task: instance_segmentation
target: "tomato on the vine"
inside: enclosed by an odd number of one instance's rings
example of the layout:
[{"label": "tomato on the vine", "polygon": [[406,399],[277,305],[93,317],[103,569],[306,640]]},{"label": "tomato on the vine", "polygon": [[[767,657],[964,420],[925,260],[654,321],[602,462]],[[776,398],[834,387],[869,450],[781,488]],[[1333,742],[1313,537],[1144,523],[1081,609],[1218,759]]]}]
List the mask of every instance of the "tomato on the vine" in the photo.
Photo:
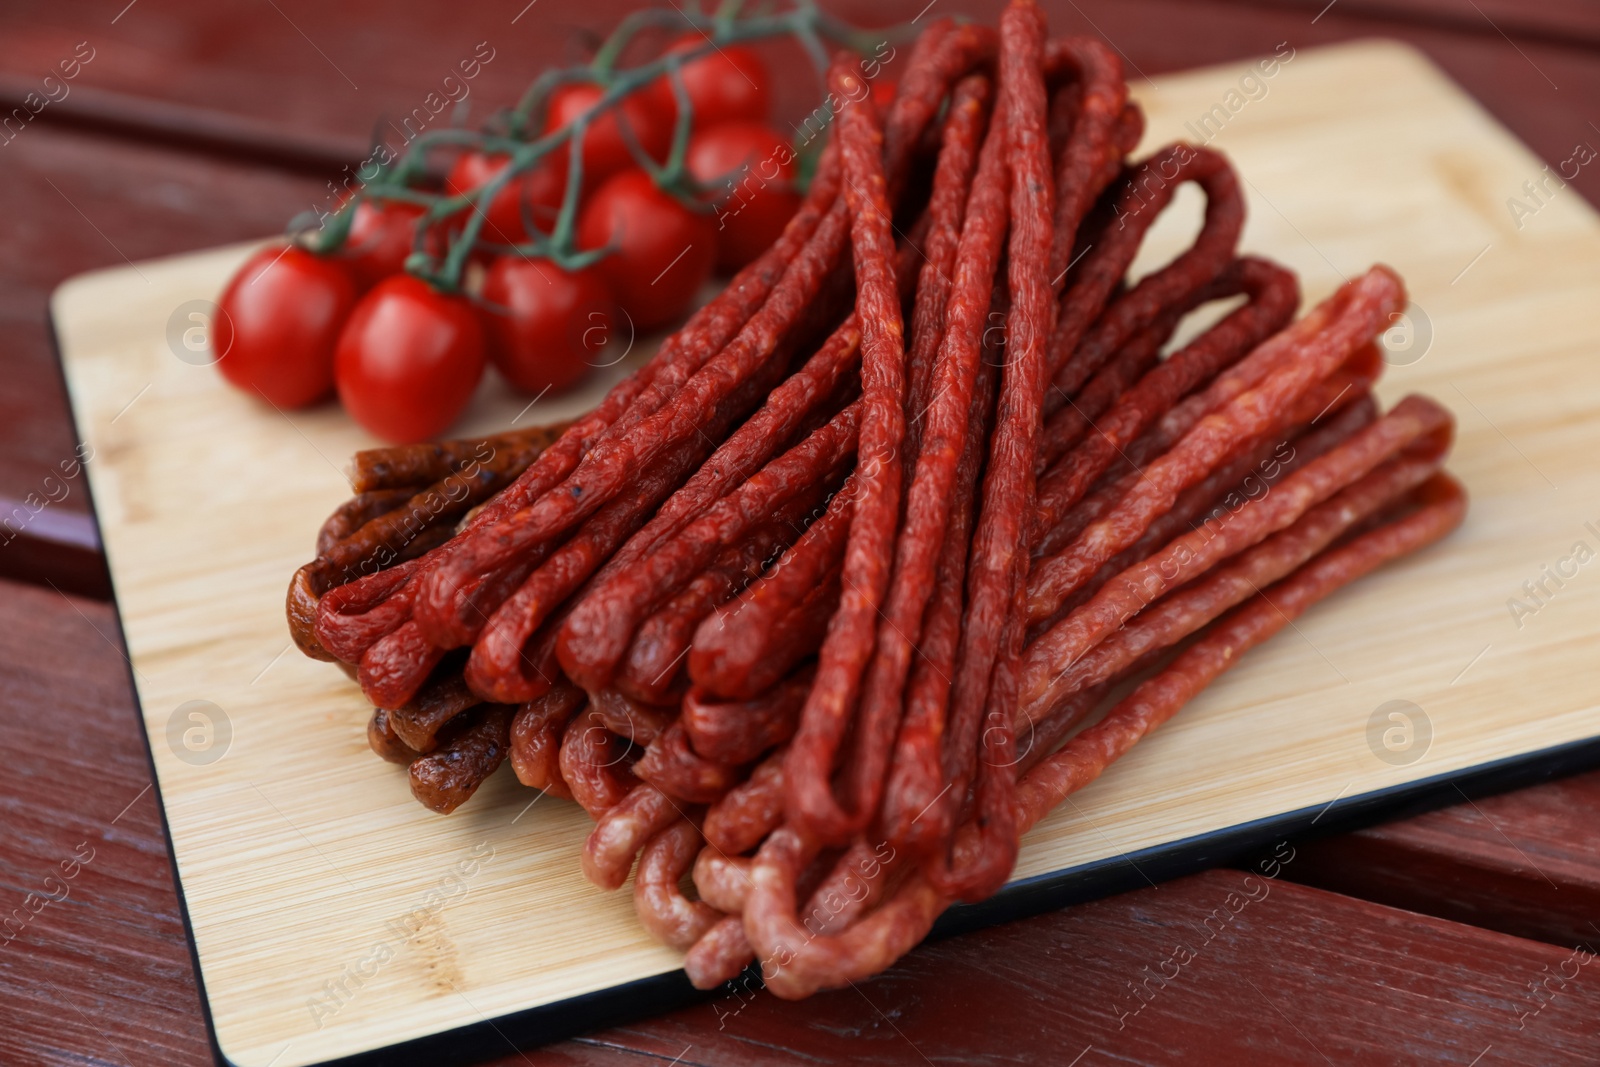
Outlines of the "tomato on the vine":
[{"label": "tomato on the vine", "polygon": [[[494,243],[508,245],[521,243],[530,239],[525,220],[530,216],[536,224],[547,232],[553,224],[562,200],[566,184],[566,174],[546,160],[509,181],[487,206],[479,204],[486,217],[479,238]],[[452,195],[465,194],[486,184],[509,164],[509,156],[503,153],[486,153],[471,149],[457,158],[445,180],[446,191]]]},{"label": "tomato on the vine", "polygon": [[615,305],[609,285],[597,264],[570,272],[548,260],[506,255],[495,258],[487,273],[481,295],[490,306],[484,315],[490,358],[503,376],[516,388],[531,395],[566,388],[582,378],[609,337]]},{"label": "tomato on the vine", "polygon": [[[416,248],[416,228],[424,212],[423,206],[403,201],[363,198],[356,208],[349,232],[335,256],[348,266],[359,288],[365,290],[386,278],[404,271],[407,259]],[[441,258],[447,250],[447,233],[444,225],[436,223],[428,230],[423,249],[436,258]]]},{"label": "tomato on the vine", "polygon": [[716,209],[718,268],[734,270],[752,261],[777,239],[801,202],[792,185],[795,172],[795,154],[789,142],[779,133],[760,123],[740,122],[721,125],[696,133],[690,141],[686,163],[691,176],[710,189]]},{"label": "tomato on the vine", "polygon": [[[638,145],[651,160],[664,160],[671,145],[672,133],[671,113],[655,93],[638,91],[628,95],[589,125],[585,134],[582,153],[585,189],[592,189],[614,173],[636,165],[623,132],[624,123]],[[602,86],[592,83],[570,83],[555,89],[549,100],[545,129],[546,134],[569,124],[599,101],[605,91]],[[569,154],[564,145],[550,156],[550,165],[565,176]]]},{"label": "tomato on the vine", "polygon": [[283,409],[306,406],[324,397],[332,388],[335,344],[356,300],[357,288],[346,265],[331,257],[319,256],[296,246],[284,247],[266,247],[251,257],[235,274],[222,294],[211,340],[221,374],[236,387],[252,392]]},{"label": "tomato on the vine", "polygon": [[712,216],[692,210],[656,186],[648,174],[634,169],[614,176],[589,196],[577,229],[580,248],[611,250],[598,262],[619,301],[637,329],[646,330],[666,324],[686,310],[711,273],[716,259],[716,224]]},{"label": "tomato on the vine", "polygon": [[[737,45],[713,47],[709,53],[685,63],[681,69],[684,88],[691,104],[693,129],[702,130],[725,123],[743,121],[761,122],[766,118],[770,105],[772,80],[766,64],[753,49]],[[674,41],[668,51],[681,53],[706,47],[709,39],[698,33],[689,33]],[[669,78],[663,77],[658,90],[665,102],[669,131],[677,113],[675,96]]]},{"label": "tomato on the vine", "polygon": [[422,206],[400,201],[382,201],[364,198],[356,207],[349,231],[338,254],[349,266],[355,278],[362,288],[367,288],[387,277],[403,270],[406,259],[413,250],[416,224],[423,213]]},{"label": "tomato on the vine", "polygon": [[485,363],[483,333],[476,312],[462,297],[445,294],[413,275],[401,274],[383,281],[358,302],[338,340],[334,371],[340,400],[354,419],[375,435],[393,442],[414,442],[436,435],[452,424],[468,403],[482,375]]}]

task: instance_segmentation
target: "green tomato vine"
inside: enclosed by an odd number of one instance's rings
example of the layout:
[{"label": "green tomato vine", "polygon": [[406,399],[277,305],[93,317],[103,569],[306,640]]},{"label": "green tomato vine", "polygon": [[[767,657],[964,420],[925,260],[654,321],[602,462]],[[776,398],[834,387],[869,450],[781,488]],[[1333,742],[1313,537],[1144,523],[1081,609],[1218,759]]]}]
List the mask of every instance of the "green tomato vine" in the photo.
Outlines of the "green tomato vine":
[{"label": "green tomato vine", "polygon": [[[345,245],[358,207],[364,200],[405,202],[423,207],[406,270],[448,292],[459,291],[469,257],[479,242],[487,206],[510,184],[568,144],[567,177],[561,205],[548,232],[540,232],[530,217],[524,219],[530,241],[499,250],[545,258],[568,270],[582,269],[608,252],[576,249],[575,234],[584,175],[582,149],[590,126],[629,97],[665,77],[678,107],[666,160],[650,159],[625,120],[617,123],[630,154],[658,186],[695,210],[708,210],[703,188],[687,173],[686,158],[694,114],[682,74],[684,66],[731,45],[787,36],[799,42],[822,77],[829,62],[828,43],[864,54],[878,45],[908,37],[907,27],[870,31],[857,28],[819,9],[815,0],[794,0],[793,7],[780,13],[741,14],[742,0],[726,0],[713,14],[704,14],[696,4],[640,10],[625,17],[586,65],[547,70],[532,82],[514,107],[496,114],[479,129],[453,127],[421,133],[330,215],[300,232],[308,247],[321,254],[335,254]],[[417,187],[427,174],[429,152],[443,147],[505,156],[508,162],[479,187],[452,196]],[[552,93],[564,85],[581,83],[601,86],[603,95],[567,125],[533,137]],[[697,29],[706,40],[629,68],[617,67],[628,46],[644,31]],[[426,250],[427,235],[450,219],[462,221],[441,258]]]}]

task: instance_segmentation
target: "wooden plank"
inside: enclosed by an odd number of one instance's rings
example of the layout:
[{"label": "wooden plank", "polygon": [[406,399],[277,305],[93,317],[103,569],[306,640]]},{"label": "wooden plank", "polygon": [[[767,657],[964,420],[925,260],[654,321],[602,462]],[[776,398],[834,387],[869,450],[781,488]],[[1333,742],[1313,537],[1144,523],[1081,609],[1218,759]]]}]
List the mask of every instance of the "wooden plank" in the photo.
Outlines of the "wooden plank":
[{"label": "wooden plank", "polygon": [[[1600,96],[1600,67],[1581,51],[1529,41],[1514,43],[1497,34],[1471,34],[1413,23],[1402,23],[1344,2],[1314,5],[1328,10],[1313,23],[1311,5],[1195,4],[1177,0],[1102,1],[1049,6],[1054,29],[1101,34],[1116,45],[1130,65],[1130,80],[1142,73],[1159,83],[1165,72],[1272,52],[1282,41],[1297,49],[1372,37],[1398,38],[1417,46],[1550,165],[1557,166],[1572,157],[1574,146],[1583,141],[1600,150],[1600,138],[1586,102]],[[1600,203],[1600,168],[1580,168],[1570,187],[1593,203]]]},{"label": "wooden plank", "polygon": [[[81,130],[152,145],[203,152],[237,161],[259,163],[283,169],[308,171],[324,180],[350,162],[366,157],[368,146],[366,139],[286,129],[281,125],[210,108],[97,89],[89,85],[79,85],[44,115],[43,127]],[[20,108],[32,108],[28,94],[39,92],[39,83],[14,76],[0,74],[0,115],[12,115]]]},{"label": "wooden plank", "polygon": [[[1391,21],[1400,26],[1438,27],[1469,34],[1516,40],[1520,45],[1535,42],[1570,49],[1592,49],[1600,45],[1600,9],[1584,0],[1548,0],[1534,5],[1513,0],[1473,0],[1472,4],[1453,0],[1336,0],[1338,10],[1345,16],[1353,14]],[[1222,0],[1227,3],[1288,8],[1310,19],[1336,6],[1325,0]]]},{"label": "wooden plank", "polygon": [[87,491],[75,461],[77,447],[48,324],[48,295],[63,279],[93,267],[121,265],[206,244],[260,236],[281,228],[290,215],[310,205],[319,185],[313,180],[259,168],[43,127],[32,129],[0,149],[0,201],[26,207],[0,233],[0,369],[0,499],[9,502],[0,508],[0,573],[97,596],[107,595],[103,564],[85,555],[92,542]]},{"label": "wooden plank", "polygon": [[[384,6],[382,13],[307,0],[286,0],[264,5],[214,5],[195,0],[134,6],[111,25],[98,0],[64,0],[8,19],[8,31],[0,46],[0,66],[13,76],[6,85],[12,94],[43,78],[87,40],[94,53],[72,86],[156,100],[256,120],[262,129],[273,127],[285,146],[299,140],[308,146],[353,142],[358,150],[375,135],[403,144],[402,124],[433,93],[464,98],[475,119],[514,103],[527,84],[546,66],[587,61],[598,29],[603,32],[636,7],[632,0],[542,0],[536,5],[442,5],[424,0],[401,0]],[[815,107],[816,81],[800,77],[778,79],[776,93],[799,113]],[[175,111],[166,116],[175,132],[196,132],[207,122]],[[82,114],[89,105],[69,91],[58,107],[61,115]],[[785,50],[790,69],[810,70],[798,50]],[[428,121],[435,126],[450,121],[451,109]],[[58,106],[51,102],[40,114],[48,122]],[[476,76],[460,84],[463,62]]]},{"label": "wooden plank", "polygon": [[[255,122],[257,140],[274,142],[288,155],[316,156],[337,143],[364,143],[387,122],[410,113],[481,40],[498,51],[472,85],[474,114],[510,103],[543,64],[579,61],[594,32],[610,26],[630,5],[621,0],[541,0],[537,6],[469,7],[403,0],[385,6],[383,18],[396,32],[373,32],[366,9],[298,0],[269,5],[217,5],[195,0],[136,5],[109,25],[100,0],[63,0],[9,17],[0,55],[12,96],[48,73],[88,35],[97,52],[76,83],[88,92],[45,107],[39,121],[94,122],[123,110],[140,123],[159,122],[175,137],[196,137],[218,123],[180,111],[194,105]],[[1600,96],[1600,68],[1563,40],[1594,40],[1600,15],[1576,0],[1550,6],[1496,0],[1470,5],[1454,0],[1297,0],[1293,3],[1196,3],[1186,0],[1046,0],[1054,28],[1106,34],[1138,70],[1149,76],[1270,52],[1283,40],[1301,48],[1373,36],[1401,36],[1422,48],[1554,166],[1569,158],[1577,140],[1596,139],[1586,103]],[[924,0],[847,0],[828,6],[870,25],[909,19],[925,7]],[[781,113],[792,118],[810,109],[816,92],[808,77],[778,79]],[[148,98],[180,109],[165,113],[107,102],[106,93]],[[961,12],[991,21],[1002,0],[968,0]],[[1600,178],[1581,172],[1575,186],[1600,203]],[[791,55],[782,69],[797,70],[798,58]]]},{"label": "wooden plank", "polygon": [[1308,845],[1292,877],[1337,892],[1555,944],[1600,943],[1600,860],[1594,849],[1594,813],[1600,809],[1600,774],[1590,774],[1472,802]]},{"label": "wooden plank", "polygon": [[11,753],[0,781],[0,805],[6,829],[0,843],[0,995],[7,1007],[0,1031],[0,1063],[210,1064],[157,804],[150,790],[150,771],[132,708],[128,669],[119,645],[116,615],[111,606],[0,580],[0,723]]},{"label": "wooden plank", "polygon": [[49,477],[44,490],[20,501],[0,496],[0,577],[53,586],[57,591],[102,600],[111,599],[111,588],[97,528],[91,514],[55,505],[67,503],[71,482],[58,471]]},{"label": "wooden plank", "polygon": [[[1600,1038],[1591,1025],[1600,989],[1572,952],[1356,901],[1243,872],[1214,872],[922,947],[886,975],[794,1005],[764,994],[731,995],[645,1023],[553,1047],[535,1058],[541,1065],[615,1062],[609,1050],[621,1048],[699,1065],[843,1062],[870,1064],[1013,1063],[1168,1065],[1175,1063],[1367,1064],[1588,1062],[1600,1053]],[[1564,967],[1569,976],[1536,1001],[1527,987]]]},{"label": "wooden plank", "polygon": [[[586,823],[559,803],[536,806],[509,784],[493,784],[460,815],[443,821],[411,805],[400,776],[362,752],[363,704],[343,675],[284,654],[281,591],[323,514],[343,493],[337,462],[363,440],[337,413],[265,418],[198,368],[165,358],[148,289],[126,271],[74,282],[57,300],[76,401],[95,446],[118,458],[94,477],[111,558],[214,1009],[225,1046],[267,1059],[292,1040],[284,1066],[672,970],[674,959],[644,940],[624,900],[593,893],[570,863]],[[1463,667],[1507,622],[1494,590],[1538,569],[1557,533],[1586,521],[1597,475],[1586,461],[1600,400],[1589,299],[1600,262],[1595,218],[1574,197],[1550,204],[1519,239],[1475,191],[1514,185],[1533,163],[1412,53],[1379,44],[1297,57],[1259,109],[1242,113],[1218,138],[1249,180],[1253,216],[1244,245],[1281,257],[1301,272],[1313,300],[1377,257],[1399,266],[1436,327],[1436,352],[1391,374],[1386,396],[1420,388],[1455,406],[1463,418],[1455,466],[1476,496],[1472,518],[1449,543],[1334,600],[1215,687],[1031,838],[1018,874],[1060,870],[1593,735],[1600,728],[1578,651],[1594,624],[1594,588],[1574,584],[1509,651],[1484,657],[1458,686]],[[306,976],[333,975],[369,950],[385,916],[404,915],[463,854],[483,842],[497,851],[472,886],[485,905],[449,915],[448,960],[431,947],[404,956],[410,969],[446,967],[473,1010],[400,967],[386,969],[333,1019],[306,1016]],[[1154,137],[1169,137],[1241,77],[1235,68],[1164,79],[1159,93],[1144,92]],[[1372,710],[1398,697],[1424,704],[1435,728],[1425,758],[1403,765],[1383,760],[1368,731]],[[216,765],[190,763],[164,739],[174,713],[198,698],[226,710],[236,743]],[[216,286],[240,253],[225,250],[145,268],[160,293]],[[1181,243],[1194,220],[1174,216],[1153,243],[1151,261]],[[150,394],[114,425],[109,421],[146,384]],[[510,416],[481,406],[473,417],[485,426]],[[280,932],[268,943],[249,932],[264,920]]]}]

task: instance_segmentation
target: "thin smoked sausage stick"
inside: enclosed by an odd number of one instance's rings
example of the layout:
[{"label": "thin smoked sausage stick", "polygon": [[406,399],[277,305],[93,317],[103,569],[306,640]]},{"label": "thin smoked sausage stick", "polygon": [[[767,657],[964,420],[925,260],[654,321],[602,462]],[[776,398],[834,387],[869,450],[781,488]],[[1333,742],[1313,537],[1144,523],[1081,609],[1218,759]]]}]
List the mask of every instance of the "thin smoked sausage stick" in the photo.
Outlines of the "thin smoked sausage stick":
[{"label": "thin smoked sausage stick", "polygon": [[1400,278],[1386,268],[1376,267],[1344,286],[1324,303],[1337,309],[1327,327],[1312,333],[1299,322],[1284,332],[1296,357],[1283,363],[1254,386],[1200,420],[1171,450],[1149,463],[1139,480],[1107,516],[1090,525],[1071,546],[1037,566],[1029,582],[1029,619],[1049,617],[1062,601],[1112,557],[1135,541],[1157,516],[1170,508],[1177,494],[1212,471],[1240,439],[1250,437],[1270,426],[1276,415],[1336,369],[1352,352],[1375,336],[1406,303]]},{"label": "thin smoked sausage stick", "polygon": [[791,737],[798,723],[799,712],[811,684],[811,670],[803,669],[757,698],[732,703],[711,701],[692,689],[684,699],[681,716],[691,744],[696,752],[708,759],[730,764],[744,764],[755,760]]},{"label": "thin smoked sausage stick", "polygon": [[[1094,203],[1118,172],[1122,157],[1132,146],[1122,144],[1128,133],[1119,129],[1128,100],[1121,59],[1106,43],[1095,38],[1074,36],[1049,42],[1046,47],[1045,67],[1064,66],[1074,70],[1081,90],[1074,124],[1056,165],[1056,216],[1050,263],[1051,283],[1059,287],[1069,264],[1080,228]],[[1130,140],[1139,140],[1136,132]]]},{"label": "thin smoked sausage stick", "polygon": [[[1178,143],[1160,151],[1135,170],[1133,176],[1113,204],[1114,222],[1110,222],[1075,272],[1062,300],[1049,350],[1052,385],[1046,399],[1046,417],[1070,399],[1098,366],[1150,317],[1154,309],[1173,302],[1177,295],[1199,289],[1222,272],[1232,259],[1243,222],[1244,207],[1236,176],[1223,156],[1210,150]],[[1106,304],[1131,263],[1149,227],[1170,202],[1179,184],[1195,180],[1207,193],[1206,218],[1196,244],[1165,267],[1144,278],[1107,311]]]},{"label": "thin smoked sausage stick", "polygon": [[692,821],[681,819],[653,837],[643,849],[634,888],[634,902],[641,924],[658,940],[674,948],[685,950],[693,946],[723,915],[706,902],[686,898],[679,884],[694,862],[704,840]]},{"label": "thin smoked sausage stick", "polygon": [[[1116,454],[1181,399],[1288,324],[1299,302],[1299,286],[1293,273],[1264,259],[1245,257],[1235,261],[1211,287],[1192,295],[1215,299],[1243,291],[1249,300],[1145,375],[1134,389],[1117,399],[1115,408],[1103,419],[1094,413],[1096,434],[1084,439],[1066,461],[1061,460],[1074,445],[1070,411],[1064,410],[1046,425],[1040,451],[1042,465],[1065,464],[1065,470],[1040,481],[1040,508],[1060,510],[1069,505],[1079,481],[1091,483]],[[1054,482],[1070,479],[1068,486],[1056,490]],[[1042,512],[1039,523],[1048,522],[1052,512]],[[1177,305],[1187,311],[1188,300]]]},{"label": "thin smoked sausage stick", "polygon": [[[1309,411],[1293,413],[1271,431],[1242,444],[1231,458],[1205,478],[1180,494],[1170,511],[1155,521],[1135,543],[1102,566],[1098,573],[1068,598],[1050,619],[1032,624],[1030,642],[1093,596],[1106,582],[1202,521],[1246,506],[1276,483],[1344,441],[1378,418],[1377,406],[1370,393],[1364,392],[1347,400],[1318,426]],[[1306,395],[1320,413],[1335,391],[1331,388],[1339,379],[1338,375]]]},{"label": "thin smoked sausage stick", "polygon": [[908,354],[908,424],[906,436],[907,473],[913,470],[921,455],[925,415],[937,396],[934,365],[947,327],[949,299],[963,230],[964,217],[988,122],[991,99],[991,83],[987,77],[971,75],[958,84],[951,97],[926,217],[930,225],[922,246],[923,261],[916,278]]},{"label": "thin smoked sausage stick", "polygon": [[1386,524],[1341,547],[1328,550],[1224,617],[1166,668],[1123,700],[1100,722],[1079,734],[1023,778],[1018,790],[1019,826],[1024,833],[1065,797],[1092,781],[1137,741],[1164,722],[1213,679],[1237,663],[1241,655],[1292,622],[1317,601],[1385,563],[1433,543],[1459,525],[1467,503],[1462,486],[1447,474],[1437,473],[1417,493],[1419,507],[1409,515]]},{"label": "thin smoked sausage stick", "polygon": [[[946,328],[935,355],[933,397],[926,410],[923,442],[909,486],[905,517],[895,549],[894,570],[862,696],[863,721],[888,721],[903,701],[914,650],[921,646],[924,617],[934,591],[945,545],[958,555],[954,609],[958,612],[971,519],[971,484],[965,488],[968,515],[958,517],[958,482],[964,469],[975,479],[990,402],[985,389],[981,406],[974,406],[983,355],[986,314],[1005,235],[1008,199],[1007,134],[1004,119],[998,115],[989,130],[968,200],[946,315]],[[912,832],[909,820],[941,790],[942,769],[935,755],[943,727],[945,698],[928,677],[907,702],[895,748],[902,766],[891,804],[901,799],[892,816],[891,839],[902,840]],[[936,671],[946,689],[955,653],[951,644],[947,661]],[[974,430],[979,434],[978,449],[961,466]],[[907,816],[904,810],[913,795],[924,798]],[[858,783],[857,788],[871,792],[870,783]]]},{"label": "thin smoked sausage stick", "polygon": [[449,741],[429,754],[420,756],[408,766],[412,795],[426,807],[441,814],[449,814],[467,800],[507,756],[509,748],[509,733],[513,709],[502,705],[483,705],[471,713],[477,718],[454,735]]},{"label": "thin smoked sausage stick", "polygon": [[567,724],[587,700],[586,693],[574,686],[563,682],[544,696],[519,708],[513,719],[509,738],[510,758],[514,772],[521,783],[565,799],[572,799],[572,792],[561,775],[559,760],[561,738]]},{"label": "thin smoked sausage stick", "polygon": [[1177,539],[1110,582],[1090,600],[1032,644],[1027,655],[1022,700],[1030,703],[1046,684],[1046,677],[1064,670],[1158,596],[1199,575],[1221,560],[1294,522],[1302,513],[1404,449],[1448,443],[1454,422],[1448,411],[1433,401],[1415,394],[1402,400],[1389,413],[1277,485],[1270,494],[1238,512],[1220,516]]},{"label": "thin smoked sausage stick", "polygon": [[[815,680],[785,762],[786,808],[791,819],[820,837],[845,840],[869,820],[876,805],[861,805],[859,796],[840,804],[831,787],[835,758],[854,711],[862,674],[872,653],[876,619],[888,581],[902,488],[901,457],[904,435],[905,376],[903,334],[881,155],[882,133],[871,97],[857,92],[860,81],[846,58],[829,71],[829,88],[842,99],[862,98],[842,114],[839,125],[845,200],[850,203],[859,318],[863,327],[862,389],[857,490],[845,555],[840,606],[824,639]],[[890,741],[897,720],[858,723],[857,734],[873,747],[887,730]],[[863,759],[881,768],[887,757],[887,739]]]},{"label": "thin smoked sausage stick", "polygon": [[1017,841],[1011,825],[1012,757],[1011,713],[1015,665],[1024,636],[1023,594],[1028,565],[1027,523],[1035,492],[1034,468],[1055,307],[1049,269],[1053,238],[1054,194],[1048,152],[1045,91],[1040,67],[1046,32],[1044,17],[1033,0],[1015,0],[1001,16],[999,111],[1005,126],[1011,177],[1011,222],[1007,277],[1010,301],[997,409],[969,564],[967,605],[951,696],[950,728],[946,736],[945,778],[954,785],[938,804],[962,805],[976,764],[976,798],[987,845],[979,861],[957,870],[936,853],[923,864],[931,883],[953,896],[978,900],[997,890],[1013,866]]},{"label": "thin smoked sausage stick", "polygon": [[995,365],[986,358],[980,366],[969,415],[970,432],[958,465],[948,529],[938,562],[936,579],[907,686],[905,710],[886,782],[878,824],[884,838],[897,849],[927,855],[947,839],[952,827],[952,809],[934,807],[947,785],[944,773],[943,742],[947,727],[950,691],[960,639],[968,551],[977,508],[977,486],[993,411],[996,380]]},{"label": "thin smoked sausage stick", "polygon": [[1017,708],[1017,728],[1042,720],[1066,697],[1082,689],[1112,680],[1143,655],[1172,645],[1264,587],[1286,576],[1354,527],[1420,485],[1437,471],[1443,459],[1443,447],[1436,444],[1421,455],[1404,455],[1389,461],[1301,516],[1294,524],[1256,545],[1193,584],[1158,601],[1054,677],[1038,695]]},{"label": "thin smoked sausage stick", "polygon": [[396,489],[415,489],[434,483],[488,461],[493,457],[514,456],[511,465],[518,465],[518,473],[561,436],[570,423],[562,421],[512,430],[479,439],[465,439],[394,446],[355,452],[347,470],[352,490],[357,494]]}]

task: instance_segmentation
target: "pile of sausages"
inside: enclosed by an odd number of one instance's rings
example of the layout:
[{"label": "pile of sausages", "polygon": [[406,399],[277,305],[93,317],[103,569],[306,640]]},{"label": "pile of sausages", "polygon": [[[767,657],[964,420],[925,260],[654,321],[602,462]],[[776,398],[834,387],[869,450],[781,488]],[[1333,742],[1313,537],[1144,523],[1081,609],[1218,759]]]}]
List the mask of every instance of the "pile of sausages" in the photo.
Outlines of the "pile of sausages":
[{"label": "pile of sausages", "polygon": [[[834,62],[835,130],[801,208],[781,238],[588,414],[561,428],[358,456],[355,498],[332,516],[289,592],[290,625],[303,652],[346,665],[373,704],[371,747],[408,769],[416,798],[441,813],[460,805],[508,754],[522,783],[580,803],[597,819],[581,858],[591,881],[614,890],[629,878],[643,925],[686,953],[689,977],[710,988],[758,961],[768,989],[792,998],[878,973],[917,943],[947,906],[992,895],[1012,872],[1020,836],[1255,646],[1342,585],[1449,532],[1466,507],[1461,486],[1441,469],[1453,422],[1440,405],[1415,395],[1380,413],[1370,390],[1383,364],[1376,340],[1407,303],[1400,278],[1376,266],[1297,320],[1298,282],[1282,266],[1235,252],[1245,210],[1237,177],[1220,153],[1179,143],[1130,161],[1144,128],[1114,52],[1092,38],[1050,39],[1034,0],[1015,0],[995,28],[939,22],[923,32],[882,115],[853,56]],[[1135,281],[1128,269],[1151,223],[1190,181],[1207,197],[1203,228],[1187,252]],[[1181,321],[1199,305],[1234,300],[1211,327],[1164,355]]]}]

